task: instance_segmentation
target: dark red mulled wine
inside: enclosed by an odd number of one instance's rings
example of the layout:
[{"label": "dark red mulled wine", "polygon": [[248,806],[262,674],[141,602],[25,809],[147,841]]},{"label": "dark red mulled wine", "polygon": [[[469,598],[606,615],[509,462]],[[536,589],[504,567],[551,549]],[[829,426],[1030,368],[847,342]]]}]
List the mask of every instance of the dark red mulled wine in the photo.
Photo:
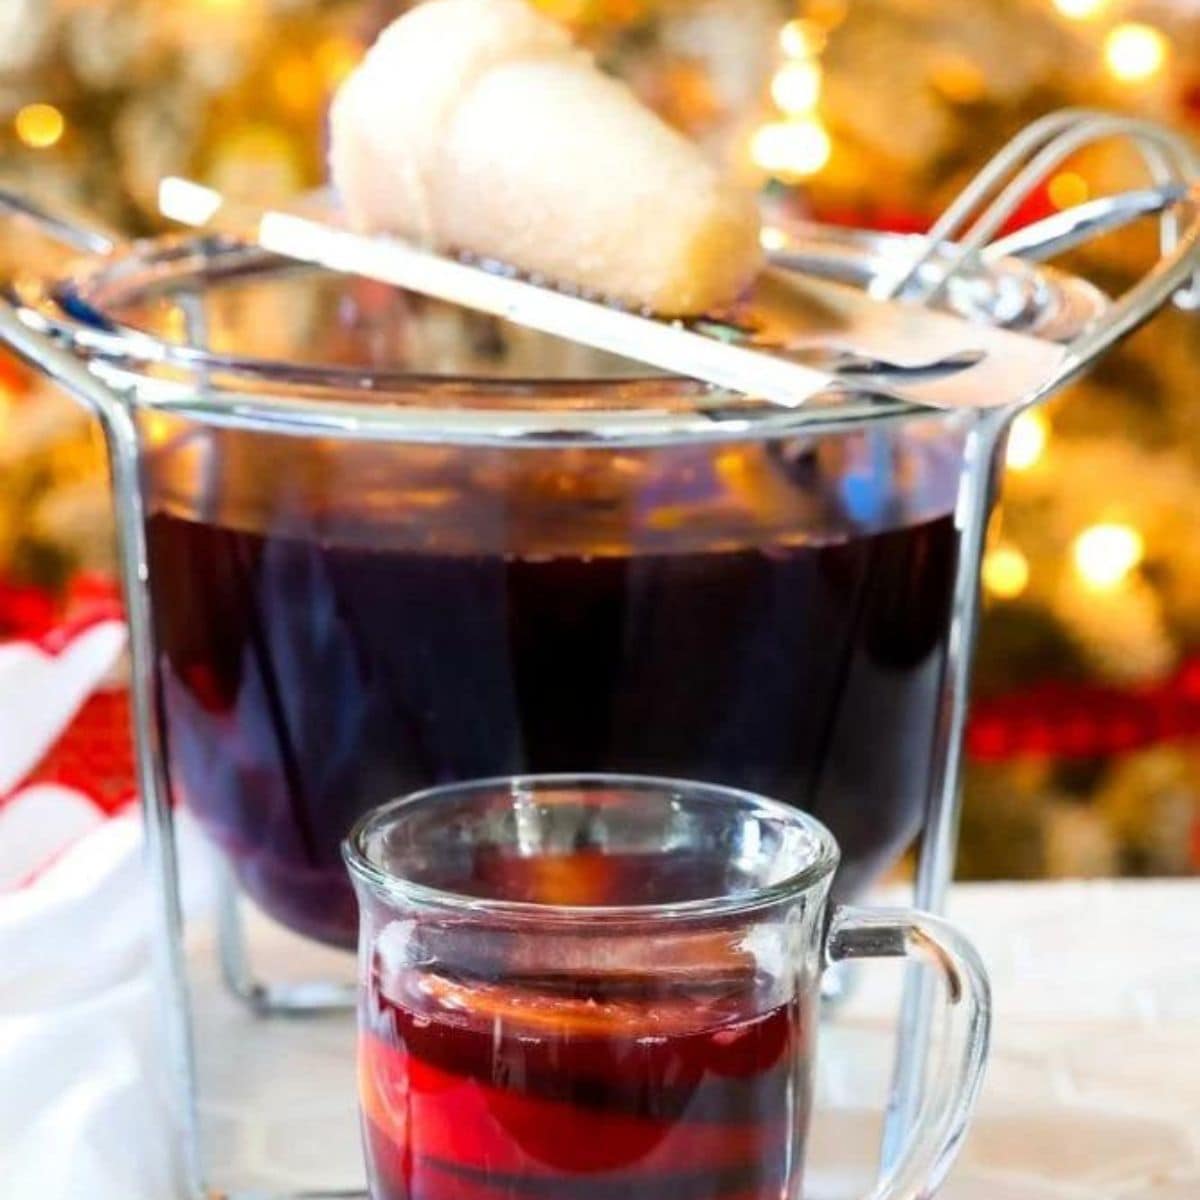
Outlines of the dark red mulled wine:
[{"label": "dark red mulled wine", "polygon": [[[217,503],[156,501],[149,523],[149,553],[159,653],[160,715],[171,785],[225,849],[249,895],[286,924],[331,942],[353,945],[357,915],[337,849],[355,818],[382,801],[433,784],[512,773],[614,771],[669,775],[739,786],[806,808],[830,827],[844,851],[836,893],[853,894],[889,865],[917,831],[926,800],[958,537],[940,496],[863,520],[843,498],[847,451],[831,442],[832,467],[791,466],[764,447],[643,454],[557,452],[548,463],[496,455],[466,467],[443,450],[355,467],[341,446],[318,462],[320,447],[281,437],[270,454],[240,435],[243,456],[215,477]],[[926,476],[943,481],[952,473],[916,454]],[[178,452],[179,473],[206,460]]]},{"label": "dark red mulled wine", "polygon": [[[515,1200],[522,1196],[574,1200],[623,1200],[645,1194],[664,1200],[777,1200],[797,1183],[809,1110],[809,1027],[801,1000],[780,1001],[790,986],[768,980],[747,961],[718,971],[699,956],[693,970],[669,970],[603,930],[595,935],[594,968],[579,971],[580,961],[593,961],[585,945],[547,947],[548,933],[456,927],[451,917],[442,928],[405,920],[381,931],[362,1002],[359,1072],[363,1130],[374,1200]],[[710,888],[686,886],[695,859],[680,863],[664,893],[660,857],[580,855],[533,861],[534,877],[463,890],[588,904],[630,895],[712,895]],[[721,944],[721,934],[710,929],[694,935],[708,949]],[[556,953],[569,953],[577,961],[554,971]],[[658,958],[673,960],[680,947],[667,945]],[[500,869],[511,877],[514,859]]]}]

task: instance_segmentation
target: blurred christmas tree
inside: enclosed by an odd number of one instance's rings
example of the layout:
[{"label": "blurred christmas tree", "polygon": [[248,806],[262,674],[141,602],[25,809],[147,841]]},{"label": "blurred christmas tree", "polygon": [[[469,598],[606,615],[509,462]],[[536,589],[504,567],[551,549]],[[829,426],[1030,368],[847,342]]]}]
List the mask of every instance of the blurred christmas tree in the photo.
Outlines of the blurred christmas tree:
[{"label": "blurred christmas tree", "polygon": [[[1200,337],[1194,316],[1164,315],[1049,410],[1020,420],[1011,439],[1005,510],[984,570],[989,607],[980,656],[962,865],[969,874],[1197,869],[1200,850],[1200,576],[1200,448],[1193,415],[1200,392]],[[991,152],[1036,115],[1071,104],[1117,108],[1200,131],[1200,12],[1190,0],[801,0],[536,0],[574,28],[666,116],[751,177],[768,178],[797,210],[829,221],[921,230]],[[237,193],[279,198],[322,181],[324,111],[330,94],[375,31],[405,6],[398,0],[5,0],[0,6],[0,183],[68,209],[85,210],[130,235],[155,230],[154,187],[164,173],[187,173]],[[104,568],[110,556],[102,456],[93,430],[71,405],[9,362],[0,363],[0,631],[37,587],[60,587],[79,568]],[[1133,162],[1102,146],[1046,181],[1026,219],[1139,181]],[[1115,292],[1151,259],[1152,229],[1109,238],[1071,264]],[[30,270],[56,261],[49,246],[38,260],[27,232],[7,225],[0,246],[10,267]]]}]

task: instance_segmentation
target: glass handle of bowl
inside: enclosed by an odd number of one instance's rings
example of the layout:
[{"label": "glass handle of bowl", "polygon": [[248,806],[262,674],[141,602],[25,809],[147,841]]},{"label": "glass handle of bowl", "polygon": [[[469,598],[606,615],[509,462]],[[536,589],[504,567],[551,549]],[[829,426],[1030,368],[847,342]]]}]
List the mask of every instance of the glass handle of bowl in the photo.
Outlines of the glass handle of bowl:
[{"label": "glass handle of bowl", "polygon": [[917,961],[938,970],[945,984],[945,1019],[921,1109],[904,1150],[870,1193],[867,1200],[923,1200],[937,1192],[960,1148],[983,1079],[991,1027],[991,995],[987,974],[977,950],[961,932],[942,919],[915,910],[844,907],[834,910],[826,937],[825,956],[827,965],[851,960],[889,958]]}]

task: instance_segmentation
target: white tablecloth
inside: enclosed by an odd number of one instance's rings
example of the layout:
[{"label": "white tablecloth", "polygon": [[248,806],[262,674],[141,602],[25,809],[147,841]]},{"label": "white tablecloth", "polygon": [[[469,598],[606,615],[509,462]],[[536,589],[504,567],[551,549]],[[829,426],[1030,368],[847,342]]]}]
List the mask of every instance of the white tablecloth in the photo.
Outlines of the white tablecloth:
[{"label": "white tablecloth", "polygon": [[[946,1200],[1200,1200],[1200,881],[959,886],[949,914],[975,938],[989,964],[996,1004],[993,1056],[974,1128],[946,1192]],[[845,1015],[845,1025],[878,1030],[890,1009],[886,985],[877,979],[857,996]]]}]

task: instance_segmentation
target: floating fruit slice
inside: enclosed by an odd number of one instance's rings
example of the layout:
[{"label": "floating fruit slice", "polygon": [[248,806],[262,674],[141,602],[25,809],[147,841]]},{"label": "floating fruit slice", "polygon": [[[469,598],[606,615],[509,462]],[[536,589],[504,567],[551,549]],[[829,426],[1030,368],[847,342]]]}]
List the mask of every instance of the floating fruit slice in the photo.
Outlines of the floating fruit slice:
[{"label": "floating fruit slice", "polygon": [[527,1089],[491,1085],[474,1078],[446,1072],[401,1049],[367,1037],[360,1048],[362,1110],[395,1161],[408,1161],[418,1171],[422,1164],[439,1163],[483,1177],[545,1178],[637,1171],[645,1178],[661,1179],[698,1170],[736,1172],[785,1158],[787,1145],[794,1132],[790,1109],[777,1101],[788,1086],[781,1076],[773,1076],[767,1085],[775,1101],[769,1120],[752,1111],[741,1113],[710,1102],[702,1120],[689,1112],[665,1119],[624,1112],[595,1103],[594,1088],[580,1086],[578,1101],[549,1098]]}]

